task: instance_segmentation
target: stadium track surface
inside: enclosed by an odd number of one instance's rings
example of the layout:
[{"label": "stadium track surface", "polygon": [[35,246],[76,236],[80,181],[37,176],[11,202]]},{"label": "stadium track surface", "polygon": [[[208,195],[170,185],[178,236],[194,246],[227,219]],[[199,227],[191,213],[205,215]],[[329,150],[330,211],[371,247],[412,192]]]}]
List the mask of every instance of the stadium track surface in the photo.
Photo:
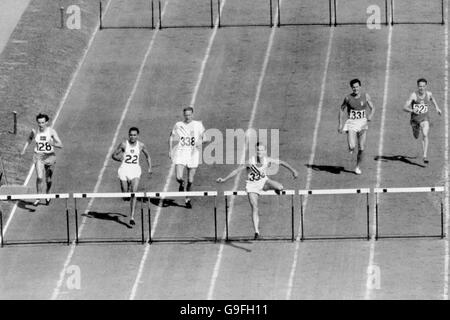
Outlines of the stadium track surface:
[{"label": "stadium track surface", "polygon": [[[334,29],[314,163],[317,167],[312,172],[311,188],[351,188],[375,186],[381,107],[383,102],[388,29],[370,31],[364,26],[347,26]],[[98,33],[56,125],[66,147],[58,154],[54,191],[89,192],[93,190],[149,41],[149,30],[109,30]],[[289,189],[305,187],[316,119],[330,29],[324,27],[286,28],[276,30],[254,123],[254,128],[282,128],[280,156],[299,170],[300,178],[294,182],[286,171],[276,177]],[[396,26],[393,31],[391,65],[385,127],[385,141],[380,185],[385,186],[430,186],[443,184],[443,120],[433,116],[430,149],[431,164],[426,168],[395,160],[395,155],[417,156],[417,146],[412,140],[407,117],[400,109],[418,77],[423,76],[432,80],[430,87],[443,110],[443,51],[444,28],[439,26]],[[138,126],[153,158],[154,174],[150,180],[143,174],[141,189],[162,191],[170,165],[167,157],[166,142],[170,128],[181,116],[180,107],[190,101],[211,30],[168,29],[158,35],[118,137],[125,137],[129,126]],[[198,94],[194,115],[210,128],[247,128],[270,33],[268,28],[228,28],[217,33]],[[322,241],[302,243],[299,248],[291,299],[361,299],[365,297],[370,244],[365,241]],[[232,242],[224,246],[212,299],[285,299],[296,244],[288,242]],[[218,244],[186,242],[151,245],[137,290],[136,299],[206,299],[219,249]],[[381,289],[371,291],[371,298],[441,298],[443,289],[444,240],[384,240],[376,243],[374,263],[381,269]],[[69,265],[79,265],[81,272],[81,290],[70,290],[64,284],[57,299],[128,299],[145,247],[134,244],[83,244],[76,248]],[[0,250],[0,298],[51,298],[69,250],[66,246],[24,246],[7,247]],[[365,163],[362,177],[346,172],[334,174],[323,169],[333,167],[351,169],[343,135],[336,136],[336,109],[349,89],[348,80],[359,76],[378,109],[368,137]],[[359,227],[358,211],[364,204],[356,199],[321,201],[309,197],[306,212],[314,233],[352,233]],[[155,237],[202,237],[212,235],[211,212],[205,200],[193,200],[194,210],[172,206],[162,209]],[[7,233],[7,239],[58,237],[64,236],[62,205],[54,203],[50,207],[40,206],[34,213],[20,207]],[[82,238],[137,236],[137,228],[130,230],[112,218],[128,212],[128,202],[95,200],[91,210],[104,219],[87,218]],[[435,226],[419,213],[438,203],[426,194],[424,203],[407,200],[382,202],[386,211],[396,211],[395,223],[402,228],[423,233],[433,231]],[[261,202],[261,231],[264,236],[289,234],[289,202],[265,197]],[[252,234],[249,207],[245,198],[235,200],[230,226],[234,235],[248,236]],[[232,166],[201,166],[196,178],[195,190],[230,189],[231,185],[217,186],[213,179],[228,172]],[[117,163],[108,161],[98,192],[118,191]],[[167,10],[174,15],[183,10],[182,1],[170,1]],[[219,217],[223,217],[223,207],[219,206]],[[169,191],[177,187],[172,180]],[[223,218],[218,229],[223,230]]]}]

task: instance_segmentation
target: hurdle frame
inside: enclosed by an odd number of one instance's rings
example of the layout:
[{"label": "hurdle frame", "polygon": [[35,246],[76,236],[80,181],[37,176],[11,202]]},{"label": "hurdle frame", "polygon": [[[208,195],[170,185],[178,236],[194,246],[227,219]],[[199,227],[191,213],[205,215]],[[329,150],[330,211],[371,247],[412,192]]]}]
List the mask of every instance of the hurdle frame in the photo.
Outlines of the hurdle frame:
[{"label": "hurdle frame", "polygon": [[375,202],[375,240],[382,239],[393,239],[424,238],[437,238],[444,239],[446,236],[444,230],[444,221],[443,196],[440,196],[440,229],[441,233],[438,235],[380,235],[379,229],[379,219],[380,215],[379,204],[379,194],[390,193],[411,193],[440,192],[444,192],[446,188],[439,186],[434,187],[423,187],[401,188],[388,188],[384,187],[374,188]]},{"label": "hurdle frame", "polygon": [[[77,245],[80,243],[120,243],[131,242],[145,244],[144,217],[143,201],[145,197],[145,192],[136,192],[116,193],[111,192],[111,193],[73,193],[74,205],[75,227],[75,244]],[[77,199],[96,199],[115,198],[113,199],[129,198],[131,199],[136,198],[137,201],[141,203],[141,239],[122,239],[124,240],[116,239],[112,239],[84,240],[80,240],[79,234],[78,211]]]},{"label": "hurdle frame", "polygon": [[38,244],[56,244],[60,243],[63,244],[70,245],[70,238],[69,207],[68,203],[70,196],[68,193],[63,193],[57,194],[53,193],[51,194],[26,194],[4,195],[0,195],[0,201],[28,200],[38,200],[53,199],[51,200],[60,199],[65,199],[66,234],[66,239],[64,240],[46,241],[42,240],[26,240],[18,242],[7,242],[3,233],[3,214],[0,209],[0,225],[1,247],[4,247],[5,245]]},{"label": "hurdle frame", "polygon": [[[169,197],[174,197],[178,198],[187,197],[204,197],[202,196],[210,197],[214,197],[214,206],[213,210],[214,222],[214,243],[217,243],[218,239],[217,230],[217,201],[218,191],[186,191],[184,192],[145,192],[145,196],[147,200],[148,232],[148,237],[146,242],[151,245],[154,242],[181,242],[194,241],[189,239],[183,240],[175,240],[155,239],[152,235],[151,210],[150,206],[151,202],[151,198],[160,198],[158,199],[163,200]],[[198,240],[198,239],[194,242],[211,242],[212,240],[205,239],[203,240]]]},{"label": "hurdle frame", "polygon": [[394,14],[395,10],[394,9],[395,4],[395,0],[390,0],[391,18],[391,25],[394,26],[394,24],[401,25],[425,24],[434,25],[445,25],[444,3],[444,0],[441,0],[441,20],[440,22],[426,21],[413,21],[415,22],[409,21],[395,21]]},{"label": "hurdle frame", "polygon": [[[294,228],[295,218],[295,194],[296,194],[295,190],[283,190],[277,193],[273,190],[268,191],[262,191],[259,195],[270,196],[287,196],[285,195],[291,196],[291,238],[268,238],[266,237],[258,239],[257,241],[272,240],[270,241],[277,240],[289,240],[294,243],[295,239],[295,232]],[[229,234],[229,204],[228,197],[233,196],[244,196],[249,194],[245,191],[224,191],[223,195],[225,199],[225,242],[237,241],[241,241],[243,239],[236,238],[230,239]]]},{"label": "hurdle frame", "polygon": [[268,27],[272,28],[274,26],[273,19],[273,0],[268,0],[269,10],[269,24],[257,23],[252,24],[250,23],[227,24],[222,24],[221,19],[221,11],[220,9],[222,0],[217,0],[218,14],[218,28],[237,27]]},{"label": "hurdle frame", "polygon": [[[369,188],[358,188],[354,189],[326,189],[304,190],[298,190],[298,194],[300,195],[300,241],[302,242],[306,240],[334,240],[357,239],[370,240],[370,206],[369,202],[370,190]],[[366,194],[366,235],[362,236],[330,236],[306,237],[304,229],[305,222],[304,221],[304,210],[303,201],[305,196],[312,195],[336,195],[338,194]]]}]

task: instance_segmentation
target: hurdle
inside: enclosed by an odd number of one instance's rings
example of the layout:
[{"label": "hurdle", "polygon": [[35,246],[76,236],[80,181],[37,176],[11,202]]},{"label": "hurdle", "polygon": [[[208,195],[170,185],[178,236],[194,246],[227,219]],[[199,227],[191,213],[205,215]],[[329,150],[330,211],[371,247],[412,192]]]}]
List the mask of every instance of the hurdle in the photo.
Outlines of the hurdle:
[{"label": "hurdle", "polygon": [[[217,234],[217,201],[218,191],[186,191],[184,192],[145,192],[145,197],[147,198],[148,222],[148,243],[151,244],[154,242],[170,242],[175,240],[171,240],[155,239],[152,235],[151,212],[150,206],[151,198],[158,198],[163,200],[169,197],[179,198],[182,197],[214,197],[214,206],[213,210],[214,220],[214,242],[216,243],[218,239]],[[204,240],[195,240],[198,241],[211,241],[206,239]]]},{"label": "hurdle", "polygon": [[[368,188],[362,188],[358,189],[328,189],[306,190],[299,190],[298,193],[300,196],[300,241],[311,240],[329,240],[352,239],[363,239],[370,240],[370,234],[369,220],[370,210],[369,199],[370,189]],[[331,236],[309,237],[305,237],[304,207],[303,202],[305,196],[312,195],[343,195],[346,194],[361,194],[366,195],[366,235],[358,236]]]},{"label": "hurdle", "polygon": [[1,242],[0,246],[2,247],[5,245],[28,244],[36,244],[59,243],[64,243],[70,246],[70,236],[69,213],[69,205],[68,207],[69,194],[65,193],[60,194],[26,194],[4,195],[0,195],[0,201],[28,200],[63,199],[65,199],[66,233],[66,239],[63,241],[50,241],[52,240],[44,241],[35,241],[31,240],[27,242],[7,242],[3,233],[3,215],[0,210],[0,230]]},{"label": "hurdle", "polygon": [[438,187],[423,187],[401,188],[374,188],[375,200],[375,240],[383,238],[439,238],[443,239],[445,237],[444,228],[444,221],[443,198],[441,195],[440,199],[440,235],[433,234],[435,235],[380,235],[379,226],[380,215],[379,202],[379,195],[389,193],[416,193],[433,192],[431,193],[440,192],[444,192],[444,187],[436,186]]},{"label": "hurdle", "polygon": [[[295,223],[294,216],[295,211],[294,204],[294,198],[296,193],[295,190],[284,190],[276,193],[273,189],[269,191],[264,191],[260,192],[260,196],[276,196],[287,195],[291,196],[291,227],[290,225],[291,233],[291,237],[288,239],[293,242],[295,241],[294,230],[294,221]],[[229,196],[245,196],[249,194],[245,191],[224,191],[225,203],[225,230],[226,236],[225,241],[227,242],[231,241],[229,235]],[[259,240],[277,240],[275,239],[263,238]],[[278,240],[286,240],[285,238]],[[235,240],[240,240],[238,239],[232,239]]]},{"label": "hurdle", "polygon": [[[145,192],[127,192],[125,193],[74,193],[73,196],[74,201],[75,221],[75,244],[84,243],[94,242],[99,243],[103,242],[107,243],[118,242],[139,242],[143,244],[145,243],[144,218],[144,214],[143,201],[145,198]],[[129,239],[122,239],[112,240],[108,239],[102,240],[80,240],[79,235],[78,210],[78,203],[77,199],[85,199],[90,198],[122,199],[128,199],[131,201],[132,198],[134,198],[141,203],[141,240]]]}]

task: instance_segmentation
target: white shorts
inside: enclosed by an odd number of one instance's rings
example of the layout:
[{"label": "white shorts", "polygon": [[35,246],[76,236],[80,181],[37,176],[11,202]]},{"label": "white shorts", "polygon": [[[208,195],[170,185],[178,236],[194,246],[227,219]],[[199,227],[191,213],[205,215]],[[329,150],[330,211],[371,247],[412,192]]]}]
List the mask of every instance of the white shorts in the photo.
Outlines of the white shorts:
[{"label": "white shorts", "polygon": [[196,148],[194,149],[175,149],[173,157],[173,161],[175,165],[181,165],[185,166],[189,168],[197,168],[199,164],[200,157],[200,153],[198,149]]},{"label": "white shorts", "polygon": [[125,181],[130,181],[137,178],[140,178],[141,174],[141,167],[139,166],[120,166],[118,170],[118,176],[120,180]]},{"label": "white shorts", "polygon": [[358,132],[358,133],[364,130],[368,130],[368,126],[367,119],[363,118],[364,119],[347,119],[345,123],[343,129],[344,132],[353,131]]},{"label": "white shorts", "polygon": [[260,179],[260,180],[255,181],[251,181],[247,180],[246,183],[246,192],[249,193],[255,193],[260,194],[263,190],[265,184],[268,179],[268,178],[266,175],[265,177]]}]

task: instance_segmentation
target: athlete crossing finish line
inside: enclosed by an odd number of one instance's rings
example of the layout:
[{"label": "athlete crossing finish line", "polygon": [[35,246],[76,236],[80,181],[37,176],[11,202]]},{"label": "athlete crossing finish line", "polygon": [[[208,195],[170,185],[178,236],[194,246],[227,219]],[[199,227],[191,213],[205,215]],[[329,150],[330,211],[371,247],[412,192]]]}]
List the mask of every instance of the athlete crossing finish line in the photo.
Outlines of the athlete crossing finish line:
[{"label": "athlete crossing finish line", "polygon": [[[113,160],[121,162],[121,164],[118,170],[118,175],[120,182],[122,192],[137,192],[141,175],[140,156],[141,151],[146,156],[148,164],[148,172],[150,176],[152,173],[152,167],[150,155],[146,148],[145,144],[138,140],[139,130],[137,127],[130,127],[128,135],[128,139],[120,143],[112,155]],[[130,224],[131,226],[135,225],[134,217],[135,213],[136,198],[132,197],[130,202],[131,210]],[[125,198],[124,200],[129,200]]]},{"label": "athlete crossing finish line", "polygon": [[[184,121],[180,121],[175,124],[169,136],[169,159],[171,159],[175,165],[176,171],[176,179],[179,184],[179,192],[191,191],[194,180],[194,177],[200,161],[200,148],[205,141],[206,143],[205,129],[201,121],[193,120],[194,109],[189,106],[183,109]],[[190,199],[186,196],[185,203],[186,208],[191,209],[192,205]],[[187,169],[187,175],[188,177],[187,184],[185,187],[184,172],[185,166]],[[174,141],[178,141],[178,144],[174,147],[173,145]]]},{"label": "athlete crossing finish line", "polygon": [[285,167],[292,172],[294,179],[298,177],[298,172],[286,162],[281,160],[272,158],[267,156],[266,146],[261,143],[256,143],[256,157],[251,157],[248,162],[249,163],[240,166],[224,178],[219,177],[216,181],[219,183],[225,182],[244,169],[247,169],[247,173],[246,190],[252,211],[252,217],[255,234],[254,239],[256,240],[260,238],[258,203],[258,198],[262,191],[273,190],[279,194],[284,188],[282,184],[268,177],[268,168],[272,165],[280,165]]},{"label": "athlete crossing finish line", "polygon": [[[39,194],[43,193],[44,185],[44,177],[45,175],[46,193],[49,194],[52,184],[52,178],[56,161],[55,148],[62,148],[63,145],[56,131],[52,127],[48,126],[49,116],[46,114],[39,113],[36,117],[38,128],[38,130],[32,129],[28,139],[28,144],[30,144],[34,138],[35,144],[33,159],[36,175],[36,185],[37,193]],[[36,206],[40,204],[40,200],[38,198],[33,204]],[[46,199],[46,205],[49,205],[51,199]],[[26,149],[26,147],[22,153],[23,155]]]},{"label": "athlete crossing finish line", "polygon": [[[339,110],[338,123],[338,133],[347,132],[347,136],[348,146],[350,154],[353,154],[354,150],[356,147],[356,142],[358,142],[359,149],[357,155],[357,161],[354,173],[360,175],[362,172],[360,167],[363,160],[363,154],[365,147],[366,135],[368,128],[368,122],[372,119],[375,109],[369,95],[366,93],[361,94],[361,81],[358,79],[354,79],[350,81],[350,86],[352,90],[352,93],[346,96]],[[342,128],[342,115],[347,111],[347,120]],[[370,114],[367,116],[367,109],[370,109]]]}]

